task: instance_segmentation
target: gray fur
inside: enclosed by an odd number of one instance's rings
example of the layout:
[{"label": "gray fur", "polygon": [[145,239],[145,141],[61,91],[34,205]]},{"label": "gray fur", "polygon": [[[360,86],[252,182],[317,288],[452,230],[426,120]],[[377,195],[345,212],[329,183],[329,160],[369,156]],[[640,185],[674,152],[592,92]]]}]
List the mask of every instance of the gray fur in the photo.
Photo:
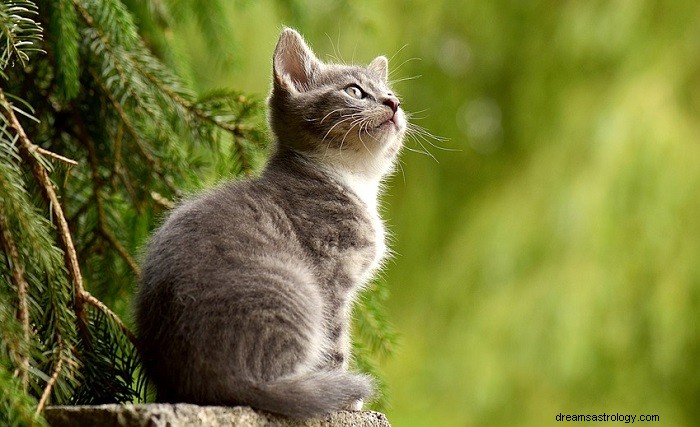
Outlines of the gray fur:
[{"label": "gray fur", "polygon": [[[270,100],[270,124],[276,139],[276,149],[260,178],[229,183],[192,199],[176,208],[152,237],[148,247],[135,309],[139,340],[146,373],[157,387],[159,401],[225,405],[246,405],[294,417],[310,417],[353,407],[372,394],[371,377],[346,371],[350,354],[349,323],[353,299],[385,258],[384,231],[376,210],[376,197],[382,177],[389,173],[401,145],[406,125],[404,116],[386,82],[386,58],[378,57],[367,68],[320,63],[297,32],[286,28],[280,37],[273,60],[274,82]],[[354,98],[348,85],[359,85],[367,96],[361,99]]]}]

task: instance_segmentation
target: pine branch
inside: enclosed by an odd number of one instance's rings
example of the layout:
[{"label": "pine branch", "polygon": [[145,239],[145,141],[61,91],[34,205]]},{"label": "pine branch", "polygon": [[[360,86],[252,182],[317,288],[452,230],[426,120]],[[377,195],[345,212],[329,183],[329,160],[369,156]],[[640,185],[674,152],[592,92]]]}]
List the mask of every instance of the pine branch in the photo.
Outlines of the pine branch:
[{"label": "pine branch", "polygon": [[[100,52],[105,52],[113,59],[106,68],[115,71],[120,77],[119,82],[130,82],[125,89],[131,99],[135,100],[144,98],[144,96],[153,97],[150,92],[153,88],[157,89],[154,95],[158,96],[164,94],[173,103],[188,114],[188,121],[194,120],[208,123],[228,132],[235,138],[244,138],[251,129],[238,123],[233,123],[221,119],[206,109],[202,108],[200,103],[193,102],[186,98],[191,96],[183,90],[178,80],[172,75],[154,58],[150,54],[138,40],[133,41],[129,38],[133,54],[122,54],[122,49],[111,40],[100,26],[97,19],[85,8],[80,6],[76,1],[79,13],[87,25],[95,31],[96,37],[95,41],[100,43]],[[139,92],[132,86],[136,84],[135,76],[144,77],[149,84],[141,82],[137,84],[145,89]],[[241,158],[247,171],[251,169],[245,155],[241,151]],[[154,110],[146,108],[149,114],[160,114],[158,107]],[[112,92],[105,81],[102,85],[106,87],[105,93]],[[124,67],[132,68],[136,73],[128,73]],[[91,72],[95,78],[97,73]],[[127,34],[132,34],[130,29]]]},{"label": "pine branch", "polygon": [[17,379],[0,364],[0,385],[2,388],[2,393],[0,393],[0,422],[4,426],[47,426],[46,422],[34,412],[34,408],[36,401],[30,396],[22,392],[21,385],[17,385]]},{"label": "pine branch", "polygon": [[[79,15],[88,27],[87,34],[92,40],[89,45],[96,59],[100,59],[99,69],[104,75],[103,80],[110,93],[116,94],[123,92],[128,96],[121,98],[120,103],[131,102],[145,114],[157,121],[167,122],[163,119],[167,116],[161,109],[157,99],[163,95],[163,91],[156,91],[148,80],[155,77],[143,74],[147,68],[148,73],[159,73],[161,81],[166,82],[172,93],[182,92],[176,79],[165,70],[143,45],[137,35],[135,25],[121,3],[112,1],[101,3],[89,3],[84,6],[77,0],[73,0]],[[173,110],[177,109],[177,104],[170,106]]]},{"label": "pine branch", "polygon": [[[232,45],[236,47],[236,38],[232,27],[226,19],[227,12],[224,6],[225,2],[220,0],[169,0],[170,9],[174,20],[180,22],[193,21],[204,42],[209,48],[208,54],[215,59],[215,66],[229,68],[234,66],[238,58],[237,49],[233,49]],[[224,39],[228,43],[220,43]]]},{"label": "pine branch", "polygon": [[46,385],[39,401],[36,410],[37,415],[42,412],[51,394],[53,388],[63,367],[63,341],[60,335],[56,335],[57,344],[58,348],[57,355],[57,360],[53,372]]},{"label": "pine branch", "polygon": [[87,292],[84,287],[75,249],[70,231],[60,203],[45,168],[31,153],[34,145],[28,138],[17,118],[11,105],[5,98],[4,92],[0,88],[0,105],[6,109],[4,113],[19,137],[20,145],[24,160],[30,163],[34,177],[40,184],[43,192],[54,213],[54,221],[58,229],[60,239],[66,255],[66,261],[69,273],[73,281],[75,293],[75,311],[79,326],[84,336],[89,336],[87,314],[85,307],[86,303],[93,305],[114,320],[135,346],[138,341],[114,312],[110,310],[100,301]]},{"label": "pine branch", "polygon": [[132,122],[121,103],[117,100],[101,78],[92,70],[89,71],[94,80],[115,109],[116,113],[128,132],[131,136],[139,151],[144,158],[150,165],[152,169],[163,181],[174,194],[179,194],[179,190],[173,185],[170,179],[166,176],[160,160],[152,155],[146,147],[146,143],[143,141],[143,137]]},{"label": "pine branch", "polygon": [[[138,369],[137,339],[120,317],[125,306],[121,301],[113,306],[109,298],[123,298],[140,267],[128,249],[139,244],[162,210],[172,208],[180,186],[199,185],[198,167],[211,160],[218,173],[250,169],[256,143],[262,139],[257,126],[257,104],[229,90],[197,98],[163,62],[151,53],[137,31],[136,22],[122,0],[0,0],[0,76],[8,78],[0,93],[0,242],[6,261],[0,264],[0,306],[10,307],[1,311],[0,386],[14,393],[0,398],[0,405],[22,403],[21,420],[29,420],[49,404],[131,401],[139,396],[132,382]],[[22,3],[29,8],[16,15],[2,14]],[[42,37],[34,3],[39,3],[40,18],[47,30]],[[49,52],[45,57],[31,54],[42,45]],[[204,25],[207,14],[198,10],[199,25]],[[30,67],[8,68],[14,62]],[[11,95],[19,92],[27,102]],[[17,286],[19,275],[26,283]]]},{"label": "pine branch", "polygon": [[[5,253],[9,256],[12,269],[12,280],[17,290],[18,302],[19,300],[17,316],[21,324],[23,333],[23,338],[25,343],[29,342],[31,334],[27,298],[28,285],[24,275],[24,268],[20,259],[12,234],[10,230],[9,221],[2,205],[0,203],[0,243]],[[29,354],[19,355],[19,374],[24,392],[27,392],[29,381]]]},{"label": "pine branch", "polygon": [[130,179],[128,172],[122,164],[122,147],[125,123],[119,122],[117,126],[116,134],[114,138],[114,159],[112,167],[112,173],[110,179],[114,191],[118,191],[117,177],[120,180],[130,199],[133,205],[137,206],[137,209],[140,213],[142,210]]},{"label": "pine branch", "polygon": [[25,161],[31,165],[33,175],[40,186],[47,202],[51,207],[54,217],[54,222],[58,229],[60,240],[64,250],[69,274],[73,282],[76,292],[75,310],[82,330],[87,334],[87,320],[84,312],[82,300],[76,296],[85,292],[79,265],[68,224],[50,178],[44,166],[33,153],[37,151],[34,144],[28,138],[22,126],[15,115],[13,106],[7,100],[4,93],[0,88],[0,104],[5,109],[4,113],[18,136],[21,148],[20,152]]},{"label": "pine branch", "polygon": [[[63,253],[55,247],[50,222],[34,208],[20,166],[24,163],[21,151],[20,136],[7,111],[12,111],[5,97],[4,103],[0,102],[0,111],[5,110],[0,116],[2,122],[0,138],[0,193],[2,200],[3,215],[7,217],[17,248],[17,252],[25,267],[24,276],[27,283],[27,309],[30,322],[31,339],[22,345],[23,350],[29,357],[29,393],[40,393],[40,382],[50,378],[41,372],[49,369],[46,347],[52,348],[58,337],[70,347],[73,342],[75,323],[73,319],[72,297],[64,268]],[[72,353],[63,347],[63,375],[55,380],[64,396],[71,389],[76,377],[77,364]],[[6,331],[9,344],[23,336],[20,326],[15,333]],[[41,159],[41,154],[34,152],[33,156]],[[21,301],[11,306],[21,308]],[[7,262],[8,267],[20,264]],[[32,406],[32,412],[36,406],[36,400]],[[15,366],[22,367],[18,361]],[[0,425],[3,419],[0,415]]]},{"label": "pine branch", "polygon": [[37,152],[45,156],[51,157],[58,160],[68,164],[68,165],[75,166],[80,165],[77,161],[70,159],[66,157],[45,149],[34,144],[31,148],[31,153]]},{"label": "pine branch", "polygon": [[[85,363],[83,373],[83,380],[71,397],[71,404],[97,404],[123,402],[132,402],[140,397],[134,383],[137,381],[138,353],[128,340],[129,336],[115,329],[114,326],[121,328],[110,315],[110,311],[99,308],[95,310],[90,310],[90,323],[93,334],[91,338],[93,342],[91,345],[83,344],[81,354]],[[94,300],[96,308],[102,304],[98,300]]]},{"label": "pine branch", "polygon": [[14,0],[0,2],[0,43],[5,45],[3,49],[0,53],[0,73],[8,66],[14,63],[15,58],[25,65],[29,59],[29,53],[42,51],[38,44],[41,42],[42,29],[39,23],[31,17],[38,15],[36,4],[27,0]]},{"label": "pine branch", "polygon": [[79,73],[80,75],[79,52],[80,41],[77,23],[77,15],[72,0],[38,0],[41,8],[47,11],[48,17],[47,28],[48,48],[54,64],[56,89],[59,99],[65,102],[69,101],[77,96],[80,90]]},{"label": "pine branch", "polygon": [[[88,154],[93,183],[93,194],[97,210],[99,229],[101,233],[120,255],[131,269],[136,277],[140,277],[140,269],[138,265],[114,234],[108,225],[102,198],[99,191],[101,186],[101,178],[98,171],[98,163],[93,142],[87,133],[87,129],[83,126],[80,126],[81,130],[81,138],[82,142],[86,147]],[[82,120],[78,119],[77,122],[82,124]]]},{"label": "pine branch", "polygon": [[88,292],[84,292],[82,296],[85,302],[91,305],[99,310],[104,314],[108,316],[119,328],[134,346],[134,347],[138,348],[138,341],[135,335],[128,328],[119,317],[118,315],[111,310],[103,303]]}]

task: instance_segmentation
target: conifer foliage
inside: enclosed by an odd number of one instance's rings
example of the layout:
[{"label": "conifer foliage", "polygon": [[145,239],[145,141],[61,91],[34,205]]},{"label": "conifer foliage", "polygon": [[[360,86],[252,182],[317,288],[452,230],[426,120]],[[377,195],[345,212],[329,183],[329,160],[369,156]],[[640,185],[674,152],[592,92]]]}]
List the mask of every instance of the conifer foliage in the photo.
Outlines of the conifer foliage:
[{"label": "conifer foliage", "polygon": [[[0,425],[42,425],[41,411],[49,404],[90,404],[143,401],[147,395],[139,373],[137,343],[128,325],[129,301],[139,274],[138,250],[159,219],[187,191],[202,186],[202,169],[214,165],[217,175],[235,176],[253,171],[263,151],[262,109],[258,101],[230,89],[197,95],[171,70],[179,69],[175,58],[168,54],[164,32],[173,20],[192,19],[211,40],[227,26],[218,21],[221,13],[211,14],[214,24],[203,19],[203,9],[223,10],[221,1],[132,0],[0,0],[0,389]],[[382,292],[366,297],[357,322],[359,365],[376,372],[370,353],[381,359],[390,352],[394,337],[383,315]],[[181,12],[189,6],[193,14]]]},{"label": "conifer foliage", "polygon": [[[42,424],[41,411],[48,404],[83,404],[134,401],[143,399],[134,337],[123,320],[139,270],[136,253],[157,220],[181,195],[182,188],[197,187],[197,167],[207,163],[202,154],[224,158],[229,176],[249,171],[262,146],[259,104],[238,93],[224,90],[197,97],[163,62],[154,56],[135,25],[135,13],[118,0],[3,0],[0,4],[0,232],[0,390],[0,425]],[[161,14],[167,13],[166,3],[158,2]],[[139,7],[140,13],[150,13],[150,9]]]}]

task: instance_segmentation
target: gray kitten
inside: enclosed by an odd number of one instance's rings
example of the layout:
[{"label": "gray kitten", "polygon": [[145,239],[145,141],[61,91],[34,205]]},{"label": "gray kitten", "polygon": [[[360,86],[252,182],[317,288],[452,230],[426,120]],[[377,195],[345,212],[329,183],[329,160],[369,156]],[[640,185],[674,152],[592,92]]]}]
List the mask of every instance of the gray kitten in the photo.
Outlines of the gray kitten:
[{"label": "gray kitten", "polygon": [[347,371],[350,354],[349,324],[353,300],[380,265],[385,255],[384,228],[376,210],[380,180],[392,170],[406,130],[406,119],[387,83],[387,59],[381,55],[365,67],[321,63],[296,31],[285,28],[279,39],[273,59],[274,83],[269,100],[271,128],[276,138],[276,149],[260,178],[229,183],[188,201],[174,210],[153,236],[148,247],[136,304],[136,320],[146,375],[156,384],[159,401],[220,405],[245,405],[293,417],[311,417],[342,409],[360,409],[363,400],[372,394],[372,381],[368,376]]}]

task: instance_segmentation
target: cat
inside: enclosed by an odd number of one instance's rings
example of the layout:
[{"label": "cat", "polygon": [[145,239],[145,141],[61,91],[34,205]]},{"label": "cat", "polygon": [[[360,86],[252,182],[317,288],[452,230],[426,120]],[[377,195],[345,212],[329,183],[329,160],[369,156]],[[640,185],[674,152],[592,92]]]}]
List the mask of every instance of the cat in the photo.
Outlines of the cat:
[{"label": "cat", "polygon": [[373,391],[373,380],[367,375],[347,371],[350,354],[349,324],[353,300],[380,267],[386,255],[383,226],[376,207],[382,179],[392,171],[408,125],[398,98],[388,86],[388,60],[380,55],[366,67],[324,63],[318,59],[297,31],[287,28],[282,31],[273,55],[273,85],[269,100],[269,122],[275,141],[274,150],[259,178],[231,182],[186,201],[172,211],[149,241],[135,305],[135,317],[145,373],[156,386],[158,402],[187,402],[206,405],[245,405],[295,418],[317,417],[341,409],[359,409]]}]

